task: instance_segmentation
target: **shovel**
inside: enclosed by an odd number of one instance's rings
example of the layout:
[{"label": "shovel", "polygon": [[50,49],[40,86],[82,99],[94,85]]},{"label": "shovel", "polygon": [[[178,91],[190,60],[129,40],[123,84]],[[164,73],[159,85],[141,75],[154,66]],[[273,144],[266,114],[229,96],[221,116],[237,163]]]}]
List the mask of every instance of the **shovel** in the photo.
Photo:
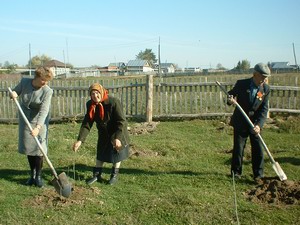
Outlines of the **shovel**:
[{"label": "shovel", "polygon": [[[67,198],[70,196],[72,189],[70,182],[69,184],[68,178],[64,172],[58,175],[57,174],[52,164],[44,150],[40,142],[37,137],[34,137],[35,140],[38,145],[39,148],[47,162],[54,176],[54,178],[51,182],[55,188],[58,193],[63,196]],[[19,111],[28,127],[30,130],[31,131],[32,131],[32,127],[24,113],[17,99],[15,98],[13,98],[19,110]],[[11,88],[8,88],[9,92],[12,93],[12,92]]]},{"label": "shovel", "polygon": [[[286,175],[282,169],[278,162],[275,161],[270,152],[268,148],[260,134],[259,132],[257,135],[258,136],[266,151],[271,161],[273,170],[274,170],[281,181],[287,180],[287,176]],[[254,128],[254,125],[248,116],[244,111],[242,108],[234,98],[233,101],[233,102],[243,115],[251,127],[252,128]],[[217,84],[226,95],[229,96],[228,92],[226,90],[217,80],[216,82]]]}]

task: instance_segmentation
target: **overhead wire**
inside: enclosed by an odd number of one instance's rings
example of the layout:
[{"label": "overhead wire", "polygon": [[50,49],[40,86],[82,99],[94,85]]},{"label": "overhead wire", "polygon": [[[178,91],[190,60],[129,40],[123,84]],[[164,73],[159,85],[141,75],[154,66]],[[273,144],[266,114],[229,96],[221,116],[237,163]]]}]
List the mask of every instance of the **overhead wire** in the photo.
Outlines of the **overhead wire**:
[{"label": "overhead wire", "polygon": [[0,62],[2,57],[3,58],[11,55],[15,55],[21,53],[25,51],[28,51],[28,46],[23,46],[17,49],[12,50],[8,52],[1,54],[0,55]]}]

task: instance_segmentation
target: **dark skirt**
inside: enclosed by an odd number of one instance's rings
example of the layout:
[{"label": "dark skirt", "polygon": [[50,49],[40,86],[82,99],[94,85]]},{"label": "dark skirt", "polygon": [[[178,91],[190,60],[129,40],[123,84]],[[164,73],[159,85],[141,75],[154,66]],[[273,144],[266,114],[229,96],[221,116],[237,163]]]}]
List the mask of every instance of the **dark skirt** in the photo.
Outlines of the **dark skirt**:
[{"label": "dark skirt", "polygon": [[126,159],[129,157],[129,145],[125,146],[122,150],[118,151],[114,149],[112,144],[110,143],[108,143],[106,147],[100,146],[98,141],[97,152],[97,160],[104,162],[113,163],[117,163]]}]

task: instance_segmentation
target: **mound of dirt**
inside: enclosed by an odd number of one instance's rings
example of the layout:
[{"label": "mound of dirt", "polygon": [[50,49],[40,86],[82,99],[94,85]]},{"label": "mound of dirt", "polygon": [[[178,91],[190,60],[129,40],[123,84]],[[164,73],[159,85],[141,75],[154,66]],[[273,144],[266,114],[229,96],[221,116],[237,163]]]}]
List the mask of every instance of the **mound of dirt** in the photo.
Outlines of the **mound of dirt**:
[{"label": "mound of dirt", "polygon": [[247,191],[245,194],[250,201],[260,203],[276,204],[293,205],[300,204],[300,181],[296,182],[287,180],[285,181],[281,181],[274,179],[269,180],[265,179],[255,188],[255,189]]},{"label": "mound of dirt", "polygon": [[133,135],[138,135],[150,133],[154,132],[154,129],[155,131],[157,124],[160,122],[147,122],[143,123],[137,123],[128,128],[129,133]]},{"label": "mound of dirt", "polygon": [[130,147],[130,157],[134,157],[132,156],[139,157],[155,157],[159,155],[159,153],[154,151],[142,149],[139,148],[135,145],[131,144]]},{"label": "mound of dirt", "polygon": [[54,188],[44,188],[42,193],[32,198],[28,199],[26,199],[23,203],[24,205],[34,207],[43,208],[54,207],[58,207],[60,208],[65,207],[76,204],[77,205],[83,205],[89,202],[93,202],[97,201],[98,204],[103,204],[103,202],[98,200],[96,199],[98,198],[93,198],[94,195],[98,195],[102,192],[96,187],[83,187],[75,186],[69,198],[66,198],[61,196],[56,192]]}]

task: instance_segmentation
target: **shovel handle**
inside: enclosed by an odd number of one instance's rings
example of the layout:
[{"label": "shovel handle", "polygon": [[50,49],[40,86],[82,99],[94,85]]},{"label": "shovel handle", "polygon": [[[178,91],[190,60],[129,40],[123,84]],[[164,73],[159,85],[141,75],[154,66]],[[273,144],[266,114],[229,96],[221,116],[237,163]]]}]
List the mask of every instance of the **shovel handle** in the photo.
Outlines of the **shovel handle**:
[{"label": "shovel handle", "polygon": [[[233,104],[236,105],[236,106],[243,115],[251,127],[252,128],[254,128],[254,125],[248,116],[236,100],[233,97]],[[275,163],[275,161],[270,152],[268,148],[260,134],[259,132],[258,134],[257,134],[267,153],[270,159],[273,164]],[[226,95],[229,96],[228,92],[226,90],[220,83],[221,82],[216,81],[217,84]]]},{"label": "shovel handle", "polygon": [[[40,142],[36,136],[34,138],[39,148],[47,162],[53,173],[53,174],[57,180],[58,178],[58,176],[52,164],[47,155],[43,149],[43,148]],[[23,111],[17,99],[15,98],[13,98],[13,99],[17,106],[19,111],[28,127],[30,130],[31,131],[33,130],[31,125]],[[7,87],[11,95],[12,93],[12,91],[10,87]]]},{"label": "shovel handle", "polygon": [[217,84],[226,95],[229,96],[229,94],[225,88],[224,89],[224,85],[223,87],[220,82],[216,81]]}]

